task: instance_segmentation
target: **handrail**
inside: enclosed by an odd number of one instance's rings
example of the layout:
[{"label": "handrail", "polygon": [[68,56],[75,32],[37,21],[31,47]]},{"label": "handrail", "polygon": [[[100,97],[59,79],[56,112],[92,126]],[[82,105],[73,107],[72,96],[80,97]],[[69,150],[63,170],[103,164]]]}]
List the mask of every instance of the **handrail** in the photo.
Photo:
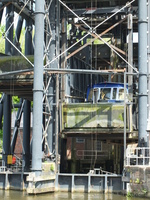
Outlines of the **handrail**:
[{"label": "handrail", "polygon": [[103,157],[108,156],[108,151],[106,150],[77,150],[76,152],[76,156],[79,157],[81,158],[79,159],[87,159],[85,160],[90,159],[91,159],[91,158],[96,156],[97,157]]},{"label": "handrail", "polygon": [[131,148],[127,148],[126,151],[126,160],[125,164],[126,166],[137,165],[150,165],[150,148],[148,147],[139,147],[133,148],[135,147],[129,147]]}]

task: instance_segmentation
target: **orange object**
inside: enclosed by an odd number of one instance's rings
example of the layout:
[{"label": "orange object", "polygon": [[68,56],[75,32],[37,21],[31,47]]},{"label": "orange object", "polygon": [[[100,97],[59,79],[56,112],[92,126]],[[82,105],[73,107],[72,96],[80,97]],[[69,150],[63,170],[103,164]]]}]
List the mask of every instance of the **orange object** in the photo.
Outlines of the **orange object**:
[{"label": "orange object", "polygon": [[12,160],[12,164],[15,164],[16,162],[16,157],[13,156]]}]

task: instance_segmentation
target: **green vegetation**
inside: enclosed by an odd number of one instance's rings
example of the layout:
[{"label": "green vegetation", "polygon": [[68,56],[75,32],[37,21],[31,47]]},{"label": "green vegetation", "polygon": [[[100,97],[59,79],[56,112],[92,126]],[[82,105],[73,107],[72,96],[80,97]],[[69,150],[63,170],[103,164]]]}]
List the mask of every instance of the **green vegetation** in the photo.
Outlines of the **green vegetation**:
[{"label": "green vegetation", "polygon": [[132,192],[128,192],[127,194],[127,198],[128,196],[129,198],[134,197],[134,194]]},{"label": "green vegetation", "polygon": [[23,28],[21,32],[20,39],[20,44],[23,55],[25,52],[25,28]]},{"label": "green vegetation", "polygon": [[148,191],[146,190],[148,189],[143,188],[141,192],[145,195],[146,195]]},{"label": "green vegetation", "polygon": [[140,184],[140,180],[137,178],[135,182],[136,184]]},{"label": "green vegetation", "polygon": [[18,96],[13,96],[12,99],[13,104],[16,104],[20,102],[20,100]]},{"label": "green vegetation", "polygon": [[3,25],[4,26],[0,26],[0,51],[1,53],[5,53],[5,40],[2,35],[5,31],[5,26]]},{"label": "green vegetation", "polygon": [[54,172],[55,168],[54,164],[51,164],[50,169],[50,171]]}]

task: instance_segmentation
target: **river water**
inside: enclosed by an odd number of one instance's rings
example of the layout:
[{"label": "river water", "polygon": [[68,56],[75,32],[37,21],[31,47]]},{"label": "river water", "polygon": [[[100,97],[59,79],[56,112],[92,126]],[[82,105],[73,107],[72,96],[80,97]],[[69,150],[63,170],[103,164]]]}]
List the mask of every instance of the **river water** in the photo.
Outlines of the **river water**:
[{"label": "river water", "polygon": [[84,193],[69,193],[63,192],[49,193],[42,195],[34,195],[36,196],[27,195],[26,192],[12,191],[6,191],[0,190],[0,200],[146,200],[143,198],[137,198],[139,197],[133,198],[134,197],[130,198],[125,196],[113,194],[91,193],[90,194]]}]

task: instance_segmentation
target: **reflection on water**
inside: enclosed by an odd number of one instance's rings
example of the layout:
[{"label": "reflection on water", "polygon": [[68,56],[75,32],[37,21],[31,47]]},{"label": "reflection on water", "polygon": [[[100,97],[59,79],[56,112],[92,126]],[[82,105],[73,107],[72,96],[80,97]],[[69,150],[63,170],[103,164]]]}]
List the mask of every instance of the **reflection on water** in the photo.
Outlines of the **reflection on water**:
[{"label": "reflection on water", "polygon": [[0,190],[0,200],[146,200],[143,198],[132,198],[132,199],[125,196],[113,194],[109,194],[95,193],[89,193],[91,194],[83,193],[69,193],[63,192],[49,193],[42,195],[34,195],[36,196],[27,195],[26,192],[12,191],[6,191]]}]

